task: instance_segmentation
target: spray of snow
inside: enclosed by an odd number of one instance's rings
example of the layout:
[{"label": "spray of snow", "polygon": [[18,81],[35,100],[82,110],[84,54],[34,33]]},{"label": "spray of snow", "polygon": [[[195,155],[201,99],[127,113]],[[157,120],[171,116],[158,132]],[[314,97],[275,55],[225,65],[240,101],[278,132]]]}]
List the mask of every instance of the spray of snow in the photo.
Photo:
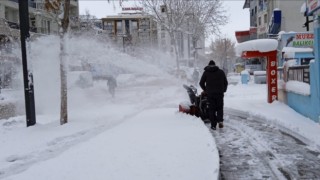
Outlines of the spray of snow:
[{"label": "spray of snow", "polygon": [[[151,81],[157,79],[154,77],[166,77],[171,76],[167,73],[175,67],[175,60],[168,54],[162,53],[152,49],[141,51],[136,50],[141,54],[135,54],[135,57],[121,52],[122,48],[116,47],[112,44],[96,38],[82,37],[74,37],[70,36],[67,40],[68,65],[70,70],[73,67],[81,67],[80,71],[85,73],[75,72],[68,72],[68,90],[75,88],[76,77],[85,74],[86,79],[90,79],[85,72],[91,71],[93,77],[95,75],[105,76],[112,75],[119,79],[120,85],[131,85],[135,83],[143,83],[143,80]],[[55,36],[40,37],[36,40],[29,43],[28,50],[28,67],[33,71],[34,79],[36,108],[37,114],[59,114],[60,109],[60,63],[59,54],[60,50],[59,43],[59,37]],[[18,87],[23,88],[22,72],[18,72],[20,86]],[[23,93],[21,93],[20,100],[22,105],[24,102]],[[85,84],[80,84],[78,88],[87,86]],[[139,82],[136,77],[144,77]],[[90,68],[84,68],[85,65],[89,65]]]}]

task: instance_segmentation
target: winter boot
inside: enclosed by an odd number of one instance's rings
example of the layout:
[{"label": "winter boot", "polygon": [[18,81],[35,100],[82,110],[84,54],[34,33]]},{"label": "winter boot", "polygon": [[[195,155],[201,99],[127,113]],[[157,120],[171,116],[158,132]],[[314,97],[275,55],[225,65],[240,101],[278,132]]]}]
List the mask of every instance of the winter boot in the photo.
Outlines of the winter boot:
[{"label": "winter boot", "polygon": [[224,127],[223,122],[220,122],[219,124],[219,128],[223,128]]}]

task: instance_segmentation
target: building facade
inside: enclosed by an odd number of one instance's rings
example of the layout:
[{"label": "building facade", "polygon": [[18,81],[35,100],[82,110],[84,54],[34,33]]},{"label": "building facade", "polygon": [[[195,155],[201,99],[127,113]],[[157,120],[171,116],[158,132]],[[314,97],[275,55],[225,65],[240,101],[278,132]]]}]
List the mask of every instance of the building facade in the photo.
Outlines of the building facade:
[{"label": "building facade", "polygon": [[[44,5],[45,0],[28,0],[29,4],[29,17],[30,31],[31,33],[48,34],[57,34],[59,29],[56,20],[55,22],[54,16],[49,13],[45,10],[45,3]],[[18,0],[0,0],[0,22],[0,35],[7,35],[15,37],[13,38],[19,37],[19,7]],[[70,24],[71,28],[76,28],[79,26],[77,22],[79,15],[79,5],[78,0],[71,0],[70,5],[70,16],[71,22]],[[11,32],[8,32],[8,27]],[[3,26],[7,25],[7,27]]]},{"label": "building facade", "polygon": [[118,44],[119,46],[123,46],[123,48],[130,46],[137,46],[158,47],[158,38],[157,25],[154,20],[152,16],[146,14],[140,13],[121,13],[123,14],[108,16],[102,19],[102,29],[106,32],[108,37]]},{"label": "building facade", "polygon": [[305,22],[305,18],[303,14],[299,13],[301,6],[306,0],[287,1],[279,0],[246,0],[244,4],[243,9],[248,8],[250,12],[250,27],[256,27],[256,35],[258,39],[267,38],[273,38],[281,31],[290,32],[288,31],[302,32],[306,30],[303,26],[303,22]]}]

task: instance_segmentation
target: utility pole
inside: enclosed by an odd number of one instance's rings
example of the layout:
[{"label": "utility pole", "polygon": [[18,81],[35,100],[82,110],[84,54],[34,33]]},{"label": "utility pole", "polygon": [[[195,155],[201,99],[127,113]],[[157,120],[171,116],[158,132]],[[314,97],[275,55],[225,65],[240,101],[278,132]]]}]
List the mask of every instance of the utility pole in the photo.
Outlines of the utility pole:
[{"label": "utility pole", "polygon": [[26,123],[27,127],[32,126],[36,124],[35,105],[34,99],[33,78],[33,77],[32,73],[29,73],[27,63],[26,42],[26,38],[27,40],[30,36],[29,31],[29,20],[28,1],[26,0],[19,0],[19,10],[20,28],[20,32],[22,60],[23,71],[24,87],[25,100],[26,118]]}]

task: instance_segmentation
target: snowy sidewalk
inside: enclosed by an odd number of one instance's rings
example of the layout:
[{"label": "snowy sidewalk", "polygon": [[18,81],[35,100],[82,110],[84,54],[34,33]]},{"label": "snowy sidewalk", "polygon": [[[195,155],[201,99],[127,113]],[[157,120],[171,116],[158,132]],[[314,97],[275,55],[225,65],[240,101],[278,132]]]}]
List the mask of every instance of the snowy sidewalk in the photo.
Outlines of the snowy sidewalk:
[{"label": "snowy sidewalk", "polygon": [[[187,97],[181,85],[177,86],[175,81],[164,79],[160,86],[152,83],[141,86],[119,87],[116,93],[116,98],[112,99],[107,92],[107,87],[101,82],[88,89],[74,89],[70,91],[70,119],[68,124],[60,126],[57,117],[49,114],[37,116],[37,126],[26,128],[24,117],[17,117],[4,121],[0,121],[0,179],[13,180],[35,179],[40,180],[72,179],[85,180],[89,179],[100,180],[108,179],[117,180],[129,179],[138,180],[163,180],[175,180],[180,179],[189,180],[200,179],[198,180],[217,179],[219,172],[219,157],[215,142],[207,128],[198,118],[184,114],[178,112],[178,104]],[[141,78],[141,82],[146,80]],[[161,87],[166,84],[165,88]]]}]

